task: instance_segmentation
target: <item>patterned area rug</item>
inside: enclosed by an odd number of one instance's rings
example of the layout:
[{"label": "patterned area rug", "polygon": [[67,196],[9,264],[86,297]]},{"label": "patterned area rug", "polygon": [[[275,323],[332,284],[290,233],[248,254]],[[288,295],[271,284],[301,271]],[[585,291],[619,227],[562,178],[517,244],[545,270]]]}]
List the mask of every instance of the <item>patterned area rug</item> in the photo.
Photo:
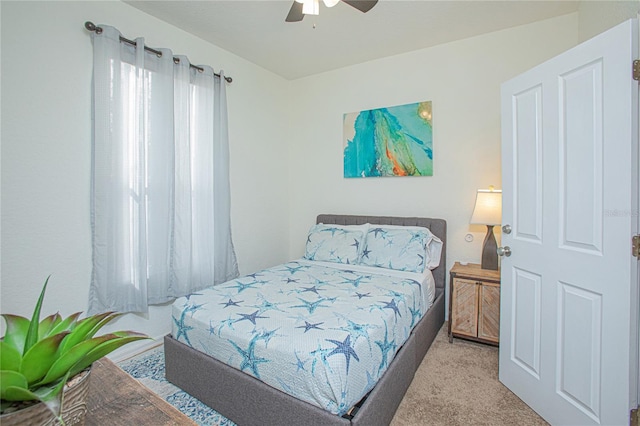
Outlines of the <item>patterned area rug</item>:
[{"label": "patterned area rug", "polygon": [[164,355],[163,347],[160,346],[117,364],[123,370],[139,381],[145,386],[171,404],[198,424],[205,426],[235,426],[234,423],[187,393],[170,383],[165,378]]}]

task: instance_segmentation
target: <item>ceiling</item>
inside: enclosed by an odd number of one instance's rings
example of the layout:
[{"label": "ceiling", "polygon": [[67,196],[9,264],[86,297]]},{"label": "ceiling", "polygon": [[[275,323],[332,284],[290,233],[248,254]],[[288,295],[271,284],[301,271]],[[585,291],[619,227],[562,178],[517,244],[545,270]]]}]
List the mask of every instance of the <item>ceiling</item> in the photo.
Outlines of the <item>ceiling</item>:
[{"label": "ceiling", "polygon": [[319,16],[306,16],[301,23],[288,23],[284,21],[293,0],[172,1],[168,0],[124,0],[130,5],[216,45],[287,79],[295,79],[355,64],[411,51],[578,11],[578,2],[565,0],[549,1],[533,0],[490,1],[476,0],[381,0],[372,10],[365,14],[341,2],[332,8],[327,8],[321,3]]}]

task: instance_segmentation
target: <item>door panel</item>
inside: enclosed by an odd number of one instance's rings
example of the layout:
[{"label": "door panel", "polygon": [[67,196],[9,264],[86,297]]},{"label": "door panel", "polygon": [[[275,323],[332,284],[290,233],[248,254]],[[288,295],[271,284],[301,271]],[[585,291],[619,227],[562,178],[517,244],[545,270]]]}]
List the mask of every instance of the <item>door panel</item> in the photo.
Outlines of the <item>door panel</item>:
[{"label": "door panel", "polygon": [[560,117],[560,163],[559,176],[560,180],[561,246],[567,249],[583,250],[601,255],[602,243],[603,213],[603,123],[603,85],[602,58],[591,63],[566,72],[559,77]]},{"label": "door panel", "polygon": [[600,355],[602,348],[600,336],[602,332],[602,296],[584,289],[584,286],[577,286],[560,282],[558,286],[558,311],[559,315],[558,334],[558,359],[557,392],[586,415],[597,421],[599,416],[600,394],[600,373],[601,362]]},{"label": "door panel", "polygon": [[511,303],[512,310],[510,313],[512,320],[510,333],[512,337],[510,351],[510,361],[518,364],[520,368],[532,375],[538,381],[540,377],[540,357],[541,353],[540,342],[541,329],[540,312],[541,276],[537,274],[514,267],[512,272],[513,276],[513,299]]},{"label": "door panel", "polygon": [[513,137],[514,159],[514,185],[516,190],[514,194],[514,220],[512,226],[515,238],[542,242],[542,143],[541,139],[542,135],[542,85],[536,85],[518,94],[513,96],[514,128]]},{"label": "door panel", "polygon": [[502,234],[502,244],[510,246],[512,255],[502,259],[500,355],[500,380],[551,424],[571,425],[628,424],[631,402],[637,401],[638,271],[637,260],[630,255],[630,237],[637,232],[638,220],[631,214],[618,214],[614,212],[637,212],[638,84],[629,77],[633,55],[637,54],[638,20],[630,20],[502,84],[502,124],[503,223],[512,225],[513,234]]}]

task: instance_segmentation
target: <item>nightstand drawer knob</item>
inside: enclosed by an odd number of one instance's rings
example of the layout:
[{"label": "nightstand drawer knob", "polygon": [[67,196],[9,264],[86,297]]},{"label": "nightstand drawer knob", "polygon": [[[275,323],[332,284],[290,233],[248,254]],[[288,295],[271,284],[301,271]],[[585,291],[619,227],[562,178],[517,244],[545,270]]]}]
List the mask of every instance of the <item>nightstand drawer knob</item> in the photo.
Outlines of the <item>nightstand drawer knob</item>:
[{"label": "nightstand drawer knob", "polygon": [[500,256],[504,256],[509,257],[511,254],[511,250],[509,246],[504,246],[506,247],[499,247],[497,250],[497,254]]},{"label": "nightstand drawer knob", "polygon": [[512,230],[511,226],[509,224],[505,224],[507,225],[502,226],[502,232],[505,234],[511,234]]}]

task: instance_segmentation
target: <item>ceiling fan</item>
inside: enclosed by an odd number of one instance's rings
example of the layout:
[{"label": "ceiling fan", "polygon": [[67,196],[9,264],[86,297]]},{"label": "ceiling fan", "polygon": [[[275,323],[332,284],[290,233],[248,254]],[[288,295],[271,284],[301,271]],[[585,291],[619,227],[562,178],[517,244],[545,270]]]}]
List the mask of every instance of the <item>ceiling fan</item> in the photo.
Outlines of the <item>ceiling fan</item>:
[{"label": "ceiling fan", "polygon": [[[319,15],[319,0],[295,0],[285,20],[287,22],[301,22],[305,15]],[[375,6],[378,0],[322,0],[327,7],[333,7],[340,1],[341,1],[362,12],[365,13]]]}]

